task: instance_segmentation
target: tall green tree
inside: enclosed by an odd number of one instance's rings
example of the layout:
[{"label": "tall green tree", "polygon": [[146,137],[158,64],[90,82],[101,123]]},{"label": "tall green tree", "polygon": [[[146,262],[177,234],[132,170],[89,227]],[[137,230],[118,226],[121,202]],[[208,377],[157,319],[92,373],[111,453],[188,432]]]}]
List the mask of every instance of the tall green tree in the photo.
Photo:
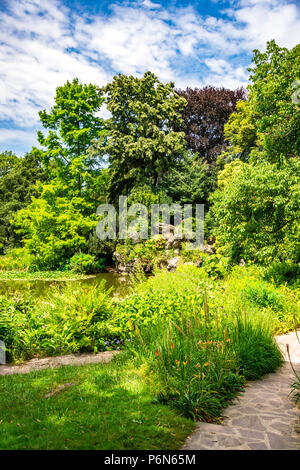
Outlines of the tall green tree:
[{"label": "tall green tree", "polygon": [[48,134],[38,133],[39,142],[45,147],[43,162],[50,181],[45,184],[40,184],[37,189],[38,194],[27,207],[18,212],[15,217],[15,224],[23,235],[25,244],[31,253],[35,254],[40,268],[53,268],[62,267],[75,252],[85,249],[86,241],[95,228],[97,223],[96,210],[99,202],[105,198],[105,188],[107,187],[109,174],[107,170],[101,168],[101,161],[95,156],[91,156],[87,151],[92,139],[99,139],[104,131],[104,121],[96,116],[103,101],[102,92],[98,86],[81,84],[75,79],[56,89],[55,104],[49,113],[43,110],[40,114],[41,121]]},{"label": "tall green tree", "polygon": [[38,135],[38,142],[46,149],[44,162],[48,172],[53,174],[66,181],[70,179],[73,180],[75,175],[77,189],[80,191],[84,182],[83,177],[86,173],[99,167],[99,161],[88,154],[87,150],[91,143],[92,139],[99,138],[104,130],[104,121],[97,114],[104,100],[101,89],[95,85],[89,84],[90,85],[81,84],[76,77],[72,82],[67,81],[66,84],[56,89],[55,104],[51,109],[49,113],[45,110],[41,111],[39,114],[43,127],[49,132],[45,135],[39,130]]},{"label": "tall green tree", "polygon": [[147,71],[142,78],[122,75],[115,76],[112,82],[105,87],[106,97],[106,105],[112,116],[108,121],[108,132],[109,136],[105,145],[98,145],[98,152],[108,154],[111,171],[110,198],[114,200],[121,194],[129,194],[134,185],[149,184],[157,188],[163,175],[181,159],[186,148],[184,133],[174,130],[182,121],[180,113],[186,103],[185,99],[175,93],[173,83],[162,84],[154,74]]},{"label": "tall green tree", "polygon": [[210,219],[214,221],[213,231],[221,248],[237,262],[241,257],[268,265],[272,260],[300,262],[300,204],[300,168],[299,164],[300,142],[300,113],[299,100],[295,98],[295,85],[300,75],[300,44],[290,50],[278,47],[274,41],[267,42],[266,52],[254,51],[253,66],[250,70],[249,100],[237,103],[237,113],[232,114],[225,128],[225,137],[229,140],[230,144],[223,156],[230,161],[219,175],[218,188],[211,198],[213,204]]},{"label": "tall green tree", "polygon": [[215,222],[214,233],[223,252],[237,262],[242,258],[248,261],[255,261],[266,265],[274,260],[300,262],[300,159],[292,158],[279,164],[275,164],[265,161],[255,163],[245,163],[238,159],[226,165],[223,171],[219,175],[219,188],[212,196],[212,216]]},{"label": "tall green tree", "polygon": [[2,251],[15,246],[20,243],[20,235],[17,234],[14,228],[11,224],[11,220],[17,211],[25,207],[31,202],[31,198],[37,194],[36,187],[36,183],[40,181],[45,181],[47,177],[41,163],[43,153],[39,150],[34,148],[28,153],[24,157],[20,158],[10,152],[5,152],[0,155],[0,198],[1,202],[0,211],[0,250]]},{"label": "tall green tree", "polygon": [[254,50],[253,66],[249,69],[250,73],[249,98],[247,103],[238,103],[237,113],[232,114],[228,122],[225,126],[225,136],[231,144],[227,151],[228,159],[240,157],[246,160],[250,158],[267,160],[271,162],[278,162],[282,156],[289,158],[300,155],[300,108],[298,96],[300,87],[300,44],[289,50],[278,46],[274,41],[269,41],[265,52]]},{"label": "tall green tree", "polygon": [[188,152],[186,156],[177,166],[173,168],[163,177],[161,186],[173,201],[180,204],[188,204],[207,203],[209,195],[215,187],[216,176],[210,171],[208,163],[206,162],[196,154]]},{"label": "tall green tree", "polygon": [[5,151],[1,153],[0,154],[0,178],[4,176],[13,170],[18,163],[19,159],[13,152],[9,151]]}]

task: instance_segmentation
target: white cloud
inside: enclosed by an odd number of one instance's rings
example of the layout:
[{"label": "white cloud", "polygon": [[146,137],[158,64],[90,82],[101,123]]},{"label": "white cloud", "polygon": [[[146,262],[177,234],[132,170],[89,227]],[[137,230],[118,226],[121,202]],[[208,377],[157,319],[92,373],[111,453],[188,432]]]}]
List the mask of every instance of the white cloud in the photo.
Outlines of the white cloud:
[{"label": "white cloud", "polygon": [[31,143],[36,136],[36,132],[35,130],[6,129],[0,128],[0,143],[12,143],[16,141],[21,141]]},{"label": "white cloud", "polygon": [[13,121],[20,126],[31,126],[38,121],[38,111],[52,103],[56,87],[77,76],[84,82],[94,82],[102,85],[106,83],[109,77],[100,66],[94,67],[80,52],[70,51],[66,48],[78,46],[76,40],[72,37],[67,10],[61,9],[58,3],[46,0],[40,8],[38,0],[21,1],[14,1],[10,4],[12,9],[10,14],[3,14],[0,19],[0,41],[2,45],[0,49],[0,81],[5,84],[5,103],[0,104],[0,112],[1,120]]},{"label": "white cloud", "polygon": [[284,4],[285,2],[274,0],[264,1],[252,0],[252,1],[243,2],[243,7],[231,11],[232,17],[237,21],[240,26],[240,33],[241,45],[244,49],[251,50],[254,48],[264,48],[267,41],[273,38],[280,46],[289,48],[296,45],[300,40],[300,18],[299,11],[295,3]]},{"label": "white cloud", "polygon": [[[212,85],[234,88],[247,83],[246,65],[253,48],[264,49],[266,41],[274,38],[280,46],[292,47],[300,41],[300,17],[294,0],[233,0],[230,8],[217,17],[202,15],[192,6],[184,8],[167,7],[165,2],[154,2],[150,0],[139,0],[135,2],[110,4],[113,13],[109,16],[100,14],[91,16],[65,8],[60,0],[9,0],[9,10],[0,16],[0,84],[5,84],[0,91],[0,120],[8,121],[19,127],[24,127],[24,131],[16,131],[15,137],[28,142],[32,137],[32,127],[38,125],[38,110],[52,105],[56,87],[75,77],[84,82],[91,82],[102,85],[108,82],[116,72],[139,75],[148,70],[154,71],[162,81],[174,80],[177,87]],[[12,135],[0,128],[0,142]],[[25,137],[27,127],[29,138]]]}]

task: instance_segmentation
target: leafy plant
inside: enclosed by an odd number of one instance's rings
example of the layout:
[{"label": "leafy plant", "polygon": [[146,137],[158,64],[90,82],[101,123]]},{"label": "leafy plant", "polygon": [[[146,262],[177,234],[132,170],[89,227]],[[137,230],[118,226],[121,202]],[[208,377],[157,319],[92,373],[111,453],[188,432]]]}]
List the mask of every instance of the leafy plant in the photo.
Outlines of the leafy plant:
[{"label": "leafy plant", "polygon": [[182,314],[181,318],[177,321],[169,320],[168,324],[164,321],[141,328],[132,324],[134,342],[127,346],[140,365],[143,375],[152,386],[158,400],[178,409],[181,413],[194,419],[205,421],[213,421],[219,417],[223,408],[241,391],[246,380],[256,379],[265,373],[276,370],[282,362],[281,355],[269,329],[259,324],[253,324],[250,320],[242,319],[241,315],[235,316],[234,313],[214,315],[210,312],[206,295],[204,295],[203,308],[191,316]]},{"label": "leafy plant", "polygon": [[71,258],[70,263],[70,268],[75,272],[79,273],[92,274],[103,271],[106,263],[104,258],[96,260],[95,256],[87,254],[81,253],[77,253]]},{"label": "leafy plant", "polygon": [[91,287],[85,287],[68,285],[63,289],[53,288],[48,299],[37,301],[27,296],[26,298],[21,296],[12,298],[0,297],[0,339],[6,343],[8,360],[13,361],[30,358],[36,356],[48,356],[85,351],[95,352],[99,350],[111,349],[115,345],[114,338],[120,339],[121,331],[111,322],[111,301],[110,292],[104,289],[104,283]]}]

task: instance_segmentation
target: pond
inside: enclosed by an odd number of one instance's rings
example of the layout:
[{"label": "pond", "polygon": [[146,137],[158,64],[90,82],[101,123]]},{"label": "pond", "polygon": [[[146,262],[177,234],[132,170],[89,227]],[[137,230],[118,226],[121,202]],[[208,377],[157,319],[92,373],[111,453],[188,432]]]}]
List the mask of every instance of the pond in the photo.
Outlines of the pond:
[{"label": "pond", "polygon": [[0,295],[11,295],[21,293],[30,290],[31,295],[38,297],[45,297],[53,286],[59,287],[67,284],[87,286],[90,285],[97,285],[105,279],[105,286],[107,289],[112,288],[111,295],[123,297],[129,292],[132,282],[132,278],[128,275],[122,275],[114,273],[101,273],[87,279],[62,281],[56,280],[0,280]]}]

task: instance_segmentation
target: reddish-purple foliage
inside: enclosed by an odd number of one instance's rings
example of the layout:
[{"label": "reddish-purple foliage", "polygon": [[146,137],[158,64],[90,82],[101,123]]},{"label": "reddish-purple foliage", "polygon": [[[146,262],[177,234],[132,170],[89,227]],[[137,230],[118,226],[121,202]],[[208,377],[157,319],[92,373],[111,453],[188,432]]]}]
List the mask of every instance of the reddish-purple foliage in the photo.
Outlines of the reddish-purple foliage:
[{"label": "reddish-purple foliage", "polygon": [[246,89],[240,88],[235,90],[231,90],[223,88],[216,88],[212,86],[207,86],[201,89],[195,88],[196,89],[188,88],[185,90],[176,90],[179,95],[184,97],[188,103],[182,114],[184,122],[182,130],[186,133],[186,137],[188,148],[202,157],[210,164],[214,163],[217,157],[226,147],[224,140],[224,127],[231,113],[235,111],[237,101],[247,99]]}]

